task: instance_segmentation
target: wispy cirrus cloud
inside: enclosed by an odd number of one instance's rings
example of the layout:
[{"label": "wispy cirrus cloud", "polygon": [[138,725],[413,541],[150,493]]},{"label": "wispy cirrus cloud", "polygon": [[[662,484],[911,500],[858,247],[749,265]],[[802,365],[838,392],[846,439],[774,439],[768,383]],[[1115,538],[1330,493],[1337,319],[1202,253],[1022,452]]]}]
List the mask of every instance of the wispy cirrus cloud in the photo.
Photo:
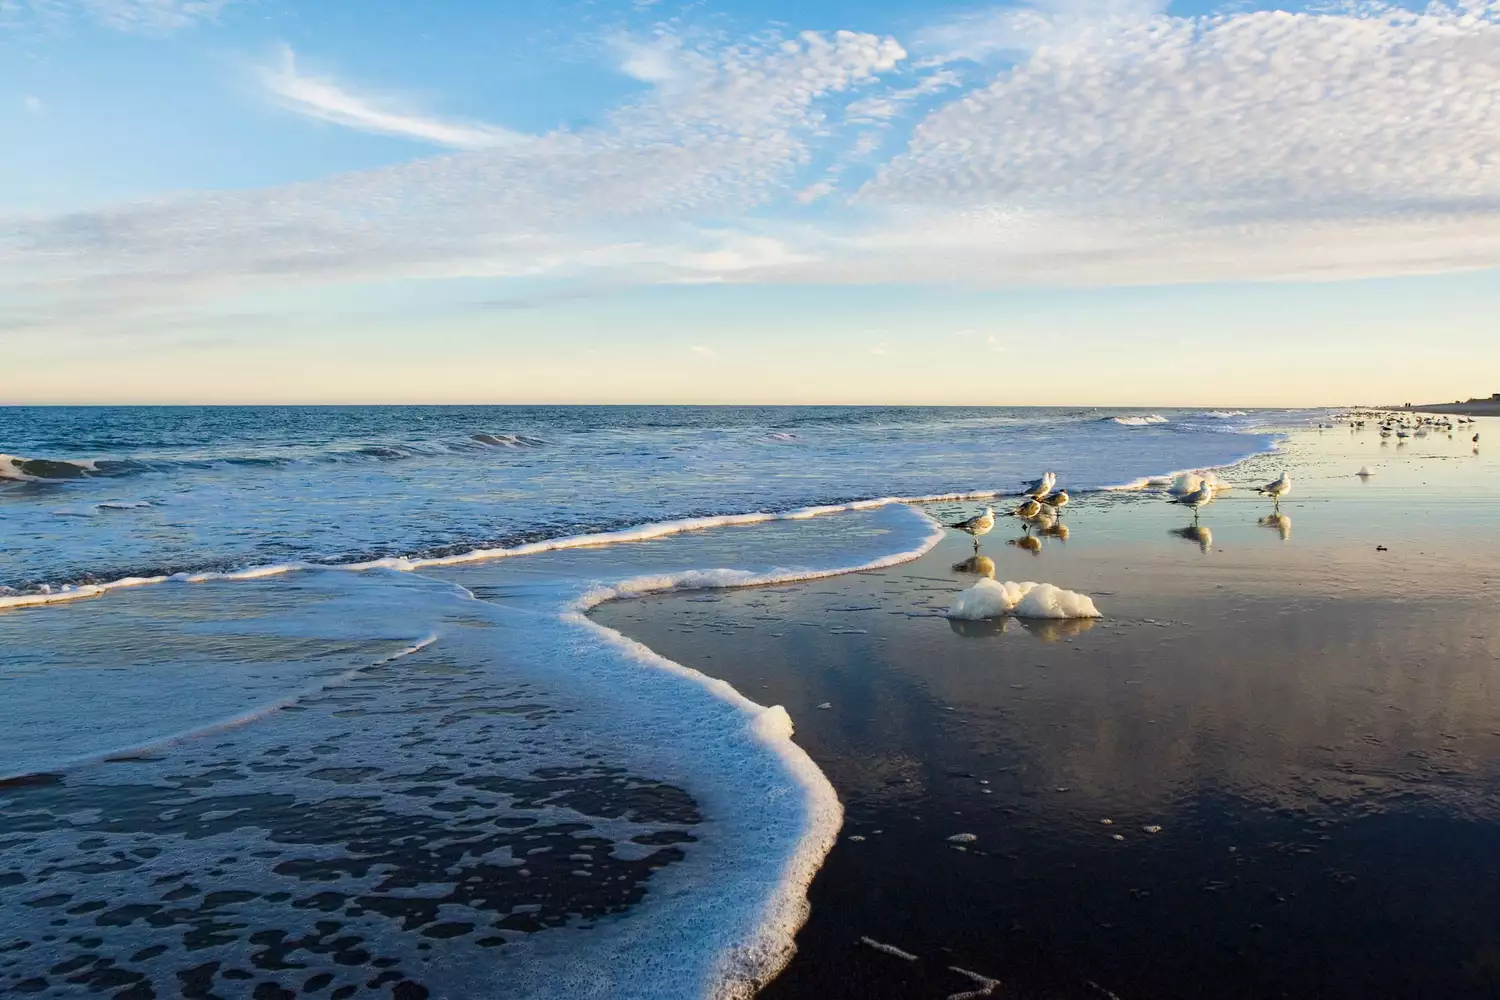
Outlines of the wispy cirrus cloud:
[{"label": "wispy cirrus cloud", "polygon": [[273,61],[258,67],[257,78],[266,93],[284,109],[306,117],[362,131],[399,137],[455,149],[482,149],[521,141],[525,136],[510,130],[481,123],[447,120],[398,108],[399,101],[392,98],[360,93],[329,78],[306,74],[299,69],[295,52],[288,45],[280,45]]},{"label": "wispy cirrus cloud", "polygon": [[[705,220],[733,220],[784,195],[826,121],[821,105],[892,70],[906,55],[894,40],[850,31],[724,46],[683,47],[671,85],[657,87],[619,108],[596,130],[567,131],[279,188],[170,198],[155,203],[49,217],[0,219],[0,286],[56,317],[108,317],[269,287],[402,278],[559,276],[610,273],[620,281],[702,282],[797,265],[809,259],[780,236]],[[348,109],[327,94],[311,102]]]},{"label": "wispy cirrus cloud", "polygon": [[154,34],[163,34],[182,29],[203,21],[212,21],[238,0],[0,0],[0,27],[26,19],[56,22],[76,17],[83,17],[118,31]]}]

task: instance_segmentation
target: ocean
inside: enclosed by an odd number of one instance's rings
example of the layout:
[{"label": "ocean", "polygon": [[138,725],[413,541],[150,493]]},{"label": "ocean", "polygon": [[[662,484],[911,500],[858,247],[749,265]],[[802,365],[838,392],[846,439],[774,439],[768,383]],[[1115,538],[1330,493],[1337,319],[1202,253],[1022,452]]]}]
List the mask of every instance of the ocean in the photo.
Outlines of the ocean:
[{"label": "ocean", "polygon": [[931,548],[942,528],[901,499],[944,498],[973,511],[1051,468],[1074,494],[1133,485],[1178,470],[1222,466],[1275,447],[1279,429],[1313,422],[1322,411],[792,407],[475,407],[0,408],[0,649],[0,985],[59,996],[81,985],[126,997],[176,994],[462,996],[746,997],[784,965],[805,912],[805,890],[840,828],[842,810],[830,784],[794,742],[787,713],[667,660],[587,618],[600,601],[668,590],[783,583],[906,561]]}]

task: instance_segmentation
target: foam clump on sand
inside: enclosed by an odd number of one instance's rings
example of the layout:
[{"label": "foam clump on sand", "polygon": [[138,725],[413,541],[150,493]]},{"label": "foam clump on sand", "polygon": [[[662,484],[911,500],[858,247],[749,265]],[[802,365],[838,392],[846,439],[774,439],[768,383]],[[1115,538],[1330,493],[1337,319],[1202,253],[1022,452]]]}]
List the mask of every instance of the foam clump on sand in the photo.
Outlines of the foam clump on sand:
[{"label": "foam clump on sand", "polygon": [[1173,496],[1182,497],[1197,491],[1202,485],[1207,484],[1211,486],[1216,494],[1227,491],[1231,488],[1229,484],[1212,471],[1204,472],[1182,472],[1173,478],[1169,487],[1169,493]]},{"label": "foam clump on sand", "polygon": [[1091,618],[1102,617],[1090,597],[1045,583],[1003,581],[981,579],[968,589],[960,593],[948,610],[946,617],[963,620],[982,620],[1009,614],[1017,617],[1047,619]]}]

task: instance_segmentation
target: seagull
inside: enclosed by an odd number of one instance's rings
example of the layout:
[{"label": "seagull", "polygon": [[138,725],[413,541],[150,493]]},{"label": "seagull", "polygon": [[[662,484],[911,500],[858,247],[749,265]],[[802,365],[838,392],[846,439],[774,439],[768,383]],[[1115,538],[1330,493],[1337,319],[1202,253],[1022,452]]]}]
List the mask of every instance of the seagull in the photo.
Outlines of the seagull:
[{"label": "seagull", "polygon": [[1171,503],[1187,506],[1193,509],[1196,524],[1199,510],[1215,500],[1215,491],[1210,483],[1204,482],[1197,489],[1169,501]]},{"label": "seagull", "polygon": [[1021,494],[1035,499],[1039,499],[1051,493],[1057,478],[1055,473],[1049,471],[1039,479],[1027,484]]},{"label": "seagull", "polygon": [[1042,505],[1035,499],[1030,499],[1016,507],[1009,516],[1014,516],[1028,521],[1036,518],[1042,512]]},{"label": "seagull", "polygon": [[973,536],[975,551],[979,546],[979,537],[989,532],[995,524],[995,517],[992,508],[987,506],[982,514],[978,515],[950,526]]},{"label": "seagull", "polygon": [[1292,483],[1288,474],[1284,470],[1279,478],[1258,488],[1259,493],[1272,496],[1278,507],[1280,498],[1290,492]]},{"label": "seagull", "polygon": [[1037,499],[1029,499],[1010,512],[1010,516],[1016,517],[1024,521],[1023,530],[1029,532],[1031,525],[1051,520],[1048,511]]},{"label": "seagull", "polygon": [[1049,495],[1038,498],[1040,503],[1052,509],[1052,511],[1060,516],[1060,512],[1061,508],[1070,502],[1070,498],[1066,490],[1060,490]]}]

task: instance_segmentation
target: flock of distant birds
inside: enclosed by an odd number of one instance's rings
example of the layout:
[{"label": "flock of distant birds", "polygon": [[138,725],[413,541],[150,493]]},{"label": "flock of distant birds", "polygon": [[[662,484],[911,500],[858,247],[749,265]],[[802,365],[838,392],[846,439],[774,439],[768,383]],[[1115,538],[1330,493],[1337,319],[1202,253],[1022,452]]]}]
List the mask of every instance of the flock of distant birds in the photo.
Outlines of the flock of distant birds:
[{"label": "flock of distant birds", "polygon": [[[1011,510],[999,515],[989,505],[979,514],[948,526],[972,536],[977,554],[981,537],[992,531],[1001,516],[1020,519],[1024,536],[1009,543],[1038,552],[1041,544],[1031,532],[1066,539],[1069,531],[1062,523],[1062,510],[1072,500],[1066,489],[1056,489],[1057,475],[1049,470],[1040,478],[1025,484],[1016,496],[1026,498]],[[1455,429],[1476,422],[1468,417],[1451,418],[1373,411],[1360,411],[1337,418],[1347,421],[1353,433],[1374,422],[1379,426],[1383,445],[1393,435],[1401,445],[1411,437],[1424,438],[1434,431],[1446,432],[1451,439]],[[1182,473],[1167,486],[1167,502],[1193,510],[1194,524],[1175,533],[1206,547],[1211,544],[1211,535],[1197,523],[1202,509],[1232,487],[1212,473]],[[1279,501],[1292,491],[1292,479],[1285,470],[1278,478],[1255,488],[1258,494],[1271,498],[1274,512],[1260,522],[1277,529],[1284,539],[1290,534],[1290,519],[1279,512]],[[1366,466],[1358,474],[1362,479],[1373,475]],[[1471,437],[1477,451],[1480,436],[1477,432]]]},{"label": "flock of distant birds", "polygon": [[[1447,417],[1413,416],[1402,414],[1372,414],[1349,419],[1351,430],[1358,430],[1367,426],[1370,420],[1378,421],[1379,435],[1384,441],[1394,436],[1400,443],[1412,438],[1426,438],[1433,430],[1445,432],[1451,439],[1456,428],[1475,423],[1474,419],[1461,416],[1454,420]],[[1476,431],[1471,439],[1474,444],[1479,444],[1480,436]]]}]

